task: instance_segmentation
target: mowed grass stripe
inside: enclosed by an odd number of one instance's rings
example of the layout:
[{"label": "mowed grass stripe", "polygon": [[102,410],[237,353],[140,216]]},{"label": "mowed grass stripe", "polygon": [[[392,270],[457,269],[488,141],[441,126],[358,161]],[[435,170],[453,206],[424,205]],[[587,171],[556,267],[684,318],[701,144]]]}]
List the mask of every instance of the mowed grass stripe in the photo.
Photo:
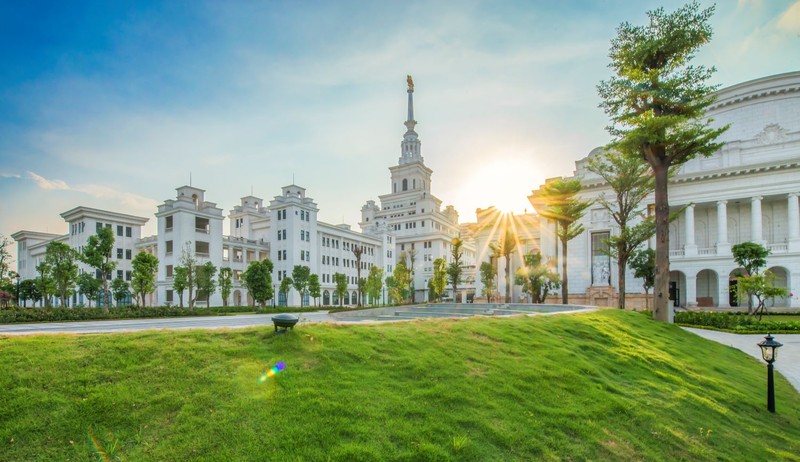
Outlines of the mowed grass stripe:
[{"label": "mowed grass stripe", "polygon": [[[274,335],[270,329],[152,332],[105,335],[0,337],[0,385],[5,392],[0,404],[0,460],[186,460],[762,460],[800,460],[800,395],[780,376],[777,382],[777,415],[765,411],[765,365],[739,352],[635,313],[607,310],[577,315],[420,321],[370,325],[303,325],[285,335]],[[281,359],[287,369],[262,384],[256,379]]]}]

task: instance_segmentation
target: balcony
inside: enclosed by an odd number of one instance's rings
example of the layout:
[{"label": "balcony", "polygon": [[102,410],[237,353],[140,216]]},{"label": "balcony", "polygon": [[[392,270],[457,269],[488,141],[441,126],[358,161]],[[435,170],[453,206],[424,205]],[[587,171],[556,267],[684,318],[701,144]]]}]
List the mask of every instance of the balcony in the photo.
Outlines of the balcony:
[{"label": "balcony", "polygon": [[788,244],[786,243],[777,243],[775,244],[770,244],[769,243],[768,248],[772,254],[780,253],[784,253],[788,252]]},{"label": "balcony", "polygon": [[703,248],[698,248],[698,255],[701,256],[712,256],[716,255],[717,251],[716,252],[716,247],[701,247]]},{"label": "balcony", "polygon": [[672,257],[680,257],[684,256],[684,250],[682,249],[677,249],[675,250],[670,250],[669,252],[669,256]]}]

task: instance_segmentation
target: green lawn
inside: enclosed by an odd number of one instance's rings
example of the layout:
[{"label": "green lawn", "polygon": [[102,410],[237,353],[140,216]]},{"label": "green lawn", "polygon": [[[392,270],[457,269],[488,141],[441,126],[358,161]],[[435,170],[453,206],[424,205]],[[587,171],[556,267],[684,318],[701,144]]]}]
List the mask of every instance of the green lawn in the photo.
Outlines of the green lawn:
[{"label": "green lawn", "polygon": [[[223,331],[187,331],[69,336],[0,337],[0,460],[93,460],[164,461],[195,460],[477,460],[800,460],[800,395],[780,376],[776,383],[778,414],[770,415],[765,408],[765,365],[734,349],[701,339],[675,326],[655,322],[640,314],[613,309],[584,314],[534,317],[433,320],[372,325],[303,325],[284,335],[274,335],[271,328]],[[286,370],[260,384],[259,375],[279,361],[286,361]]]}]

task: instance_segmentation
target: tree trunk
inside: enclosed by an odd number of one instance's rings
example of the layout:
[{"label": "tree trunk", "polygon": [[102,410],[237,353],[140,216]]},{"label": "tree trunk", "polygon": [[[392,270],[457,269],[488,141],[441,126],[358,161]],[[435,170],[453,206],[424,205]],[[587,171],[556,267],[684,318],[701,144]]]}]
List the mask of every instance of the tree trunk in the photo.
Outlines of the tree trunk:
[{"label": "tree trunk", "polygon": [[618,284],[619,294],[618,307],[624,310],[626,306],[626,299],[625,295],[626,291],[626,265],[627,257],[623,254],[622,250],[619,245],[617,249],[618,261]]},{"label": "tree trunk", "polygon": [[566,238],[561,238],[562,248],[562,285],[561,289],[562,295],[562,304],[568,304],[568,286],[567,263],[567,242]]},{"label": "tree trunk", "polygon": [[673,315],[669,300],[669,214],[668,191],[668,166],[662,161],[651,165],[653,169],[655,178],[655,208],[656,230],[656,265],[654,291],[654,319],[672,323]]}]

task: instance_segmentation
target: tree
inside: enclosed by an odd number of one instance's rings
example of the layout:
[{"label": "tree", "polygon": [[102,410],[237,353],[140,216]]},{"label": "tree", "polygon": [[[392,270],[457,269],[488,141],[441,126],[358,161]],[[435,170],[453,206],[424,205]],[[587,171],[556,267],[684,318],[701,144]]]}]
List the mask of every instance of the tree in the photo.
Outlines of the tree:
[{"label": "tree", "polygon": [[126,302],[130,293],[129,289],[129,285],[124,279],[120,278],[115,278],[111,284],[111,291],[116,302],[116,306],[118,307],[122,306],[122,303]]},{"label": "tree", "polygon": [[218,279],[218,283],[224,308],[228,306],[228,300],[230,296],[232,288],[232,269],[227,267],[219,268]]},{"label": "tree", "polygon": [[309,294],[315,301],[315,306],[319,306],[319,298],[321,295],[321,287],[319,277],[319,275],[315,274],[310,274],[308,278],[308,288]]},{"label": "tree", "polygon": [[436,299],[440,302],[442,301],[442,295],[443,295],[447,285],[447,264],[445,258],[436,258],[433,263],[433,274],[431,280],[431,288]]},{"label": "tree", "polygon": [[697,50],[711,40],[712,30],[709,22],[715,7],[700,10],[698,2],[694,1],[668,14],[661,8],[646,12],[650,23],[640,26],[623,23],[617,28],[617,36],[612,40],[609,55],[615,75],[598,85],[601,105],[612,121],[607,131],[615,138],[609,147],[624,153],[634,153],[652,168],[655,180],[656,266],[654,319],[672,322],[672,312],[668,304],[669,268],[669,224],[668,177],[671,168],[682,164],[696,156],[710,156],[722,146],[716,139],[729,127],[711,128],[704,116],[705,109],[714,102],[714,93],[718,87],[706,84],[716,69],[690,64]]},{"label": "tree", "polygon": [[284,306],[288,306],[288,294],[291,289],[293,284],[293,279],[289,276],[285,276],[281,281],[279,285],[279,292],[283,295],[286,305]]},{"label": "tree", "polygon": [[146,296],[156,290],[156,276],[159,262],[157,256],[141,250],[132,260],[132,268],[131,287],[134,295],[139,297],[140,306],[144,307]]},{"label": "tree", "polygon": [[248,267],[242,274],[242,278],[243,284],[248,291],[254,302],[259,304],[263,309],[267,300],[273,299],[274,293],[272,282],[272,278],[273,264],[268,258],[261,261],[251,261]]},{"label": "tree", "polygon": [[344,296],[347,291],[347,275],[337,272],[334,275],[333,280],[335,284],[335,292],[338,298],[340,308],[342,305]]},{"label": "tree", "polygon": [[529,198],[532,205],[538,209],[541,216],[556,223],[556,235],[561,242],[562,254],[562,279],[561,284],[562,304],[568,304],[568,276],[567,272],[568,252],[567,243],[582,233],[584,229],[582,224],[577,223],[584,215],[592,202],[579,199],[578,195],[582,189],[581,181],[577,178],[569,179],[558,178],[547,181],[539,190],[534,192]]},{"label": "tree", "polygon": [[303,305],[304,295],[306,290],[308,286],[308,280],[310,276],[310,269],[308,266],[300,265],[294,265],[292,273],[292,284],[298,292],[300,296],[301,304],[301,308]]},{"label": "tree", "polygon": [[511,228],[507,226],[503,237],[499,243],[490,243],[489,246],[494,255],[505,257],[506,262],[505,271],[505,303],[511,303],[511,280],[510,276],[511,264],[511,256],[515,250],[517,243],[517,237]]},{"label": "tree", "polygon": [[[26,307],[26,300],[33,300],[35,305],[37,300],[39,300],[42,296],[36,283],[36,279],[28,279],[20,282],[19,289],[20,298],[23,303],[23,307]],[[97,285],[99,289],[99,281]]]},{"label": "tree", "polygon": [[370,299],[371,304],[375,304],[377,299],[379,303],[381,291],[383,287],[383,269],[373,265],[370,269],[367,280],[366,290]]},{"label": "tree", "polygon": [[361,280],[361,272],[363,248],[362,246],[353,244],[352,251],[356,258],[357,280],[359,283],[357,306],[360,307],[362,306],[363,288],[360,282]]},{"label": "tree", "polygon": [[175,266],[173,274],[173,290],[178,294],[179,300],[179,306],[183,309],[183,293],[189,286],[188,272],[187,268],[180,266]]},{"label": "tree", "polygon": [[389,300],[389,304],[395,303],[399,303],[399,290],[397,284],[393,275],[386,277],[385,282],[388,293]]},{"label": "tree", "polygon": [[92,301],[98,297],[102,286],[101,282],[96,278],[94,274],[88,273],[81,273],[77,279],[78,291],[86,297],[89,307],[91,307]]},{"label": "tree", "polygon": [[78,274],[78,267],[76,261],[77,254],[68,244],[57,241],[52,241],[46,245],[46,253],[45,260],[49,268],[50,276],[56,289],[56,293],[60,299],[62,308],[67,306],[68,297],[73,291],[75,287]]},{"label": "tree", "polygon": [[523,266],[517,269],[515,273],[515,283],[522,286],[522,290],[530,295],[532,303],[544,303],[551,289],[559,288],[559,277],[557,273],[551,270],[546,263],[542,262],[542,255],[539,251],[529,253],[523,257]]},{"label": "tree", "polygon": [[39,275],[36,279],[36,284],[42,300],[42,304],[47,307],[50,307],[52,303],[51,299],[56,290],[53,278],[51,276],[51,266],[46,259],[40,263],[35,267]]},{"label": "tree", "polygon": [[641,205],[654,186],[654,179],[650,166],[631,155],[625,155],[615,152],[607,151],[590,159],[586,168],[604,179],[613,192],[613,200],[609,200],[603,193],[596,201],[608,211],[618,228],[618,234],[608,240],[609,254],[617,259],[619,298],[618,305],[620,309],[625,309],[626,279],[627,265],[634,251],[655,233],[655,223],[647,218],[645,208]]},{"label": "tree", "polygon": [[776,297],[785,297],[789,295],[788,289],[781,287],[775,287],[774,282],[775,276],[771,271],[767,270],[760,274],[754,274],[747,276],[739,277],[737,281],[738,289],[740,296],[746,295],[750,299],[755,298],[757,302],[755,309],[748,309],[749,314],[758,315],[760,320],[762,315],[766,313],[766,301],[772,300]]},{"label": "tree", "polygon": [[80,256],[80,260],[97,271],[97,275],[102,282],[103,286],[103,309],[104,313],[108,313],[108,307],[110,304],[110,294],[108,283],[114,270],[117,266],[117,262],[111,259],[115,241],[114,235],[111,227],[99,227],[95,235],[89,237]]},{"label": "tree", "polygon": [[487,303],[491,303],[492,295],[495,290],[494,277],[495,279],[496,269],[492,262],[482,262],[479,269],[480,273],[480,278],[483,288],[481,294],[487,298]]},{"label": "tree", "polygon": [[195,276],[196,298],[203,296],[206,300],[207,307],[210,303],[210,297],[216,290],[216,284],[215,277],[217,269],[213,263],[209,261],[202,265],[197,266],[195,269]]},{"label": "tree", "polygon": [[407,258],[405,252],[402,252],[393,271],[394,291],[395,291],[394,298],[398,303],[403,303],[408,299],[409,289],[411,280],[410,271],[407,265]]},{"label": "tree", "polygon": [[733,245],[731,249],[733,256],[735,262],[744,268],[747,276],[757,275],[761,268],[765,267],[767,263],[766,259],[769,255],[770,251],[762,245],[752,242],[746,242]]},{"label": "tree", "polygon": [[646,309],[649,309],[649,289],[653,287],[655,280],[655,272],[656,268],[655,263],[655,251],[649,249],[641,249],[634,252],[630,261],[630,267],[634,270],[634,277],[642,279],[646,297]]},{"label": "tree", "polygon": [[453,301],[457,302],[457,289],[460,282],[463,271],[461,260],[463,256],[462,248],[463,242],[460,238],[456,237],[451,242],[451,261],[446,270],[448,277],[448,279],[453,288]]},{"label": "tree", "polygon": [[0,281],[4,280],[9,269],[10,263],[12,262],[11,257],[11,252],[6,248],[12,245],[12,240],[4,235],[0,234]]},{"label": "tree", "polygon": [[194,303],[196,299],[196,295],[194,294],[194,290],[197,284],[195,280],[197,277],[198,262],[193,251],[191,249],[191,242],[187,241],[184,246],[181,257],[179,261],[180,265],[184,270],[186,281],[185,289],[188,289],[188,304],[190,309],[194,307]]},{"label": "tree", "polygon": [[[753,242],[746,242],[732,245],[733,260],[745,270],[745,278],[750,277],[756,277],[739,285],[739,290],[740,294],[747,293],[748,309],[748,314],[756,314],[758,309],[754,310],[753,303],[753,297],[756,296],[756,292],[767,286],[767,282],[762,278],[757,278],[761,268],[765,267],[767,263],[766,259],[770,252],[768,249],[761,245]],[[755,290],[751,293],[741,288],[743,286]]]}]

